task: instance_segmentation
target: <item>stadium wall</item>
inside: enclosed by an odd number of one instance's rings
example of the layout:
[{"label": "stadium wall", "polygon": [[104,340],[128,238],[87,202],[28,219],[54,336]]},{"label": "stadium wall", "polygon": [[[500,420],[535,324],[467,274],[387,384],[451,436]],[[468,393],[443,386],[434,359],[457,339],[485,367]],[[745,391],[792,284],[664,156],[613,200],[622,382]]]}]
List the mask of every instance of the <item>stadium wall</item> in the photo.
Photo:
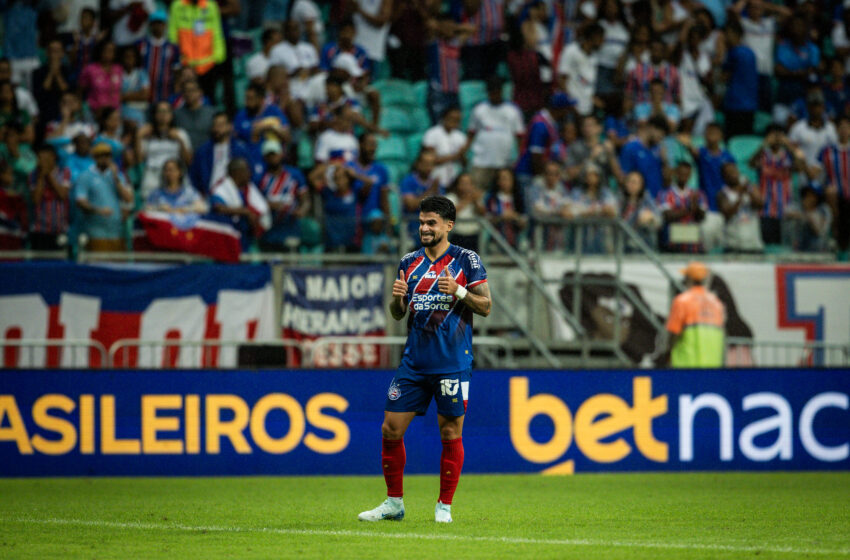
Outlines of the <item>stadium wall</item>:
[{"label": "stadium wall", "polygon": [[[393,374],[390,370],[329,371],[325,370],[249,371],[192,370],[111,371],[7,370],[0,373],[0,476],[139,475],[379,474],[381,412]],[[850,468],[850,370],[793,369],[789,370],[680,371],[474,371],[464,435],[466,454],[465,471],[482,473],[515,472],[554,474],[613,471],[747,470],[844,470]],[[438,469],[440,444],[433,407],[423,419],[415,419],[406,437],[407,473],[433,473]]]}]

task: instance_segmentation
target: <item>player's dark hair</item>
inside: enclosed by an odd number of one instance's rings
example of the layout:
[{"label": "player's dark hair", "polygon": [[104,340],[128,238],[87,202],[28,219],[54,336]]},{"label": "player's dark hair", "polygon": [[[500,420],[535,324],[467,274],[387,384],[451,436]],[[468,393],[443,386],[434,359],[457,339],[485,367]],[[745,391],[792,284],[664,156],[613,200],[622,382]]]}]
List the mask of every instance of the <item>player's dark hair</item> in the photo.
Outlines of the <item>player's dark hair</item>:
[{"label": "player's dark hair", "polygon": [[446,221],[456,221],[456,210],[455,206],[451,200],[443,196],[437,195],[425,197],[420,203],[420,212],[432,212],[437,214]]}]

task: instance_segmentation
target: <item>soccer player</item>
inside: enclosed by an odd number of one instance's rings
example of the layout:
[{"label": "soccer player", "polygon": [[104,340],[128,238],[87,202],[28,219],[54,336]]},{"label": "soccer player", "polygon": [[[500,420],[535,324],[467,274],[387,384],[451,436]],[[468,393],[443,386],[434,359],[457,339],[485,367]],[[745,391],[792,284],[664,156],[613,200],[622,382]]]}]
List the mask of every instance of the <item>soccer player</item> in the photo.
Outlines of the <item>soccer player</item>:
[{"label": "soccer player", "polygon": [[472,358],[472,313],[484,316],[490,315],[491,302],[486,272],[476,253],[449,243],[448,236],[454,225],[457,210],[450,200],[442,196],[428,196],[420,202],[419,231],[422,248],[405,256],[400,263],[398,277],[394,282],[389,310],[394,320],[401,320],[409,310],[408,326],[409,334],[400,365],[388,391],[382,428],[382,465],[387,488],[387,499],[377,508],[358,514],[361,521],[400,520],[404,518],[403,491],[403,473],[406,459],[403,435],[415,415],[424,415],[433,397],[437,404],[438,422],[443,447],[440,466],[440,491],[434,514],[436,522],[451,522],[451,503],[459,479],[464,457],[461,435],[467,402]]}]

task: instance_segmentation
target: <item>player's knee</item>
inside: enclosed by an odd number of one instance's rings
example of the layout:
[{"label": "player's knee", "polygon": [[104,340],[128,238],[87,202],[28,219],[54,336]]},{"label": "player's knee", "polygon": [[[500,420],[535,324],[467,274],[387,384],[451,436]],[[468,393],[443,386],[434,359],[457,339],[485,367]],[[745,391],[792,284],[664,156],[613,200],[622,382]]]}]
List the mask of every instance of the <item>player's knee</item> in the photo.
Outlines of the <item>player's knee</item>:
[{"label": "player's knee", "polygon": [[390,422],[384,421],[381,428],[382,432],[382,437],[386,439],[401,439],[404,434],[404,430]]},{"label": "player's knee", "polygon": [[461,435],[460,427],[456,424],[450,423],[451,424],[446,424],[440,427],[440,435],[442,440],[450,440],[459,438]]}]

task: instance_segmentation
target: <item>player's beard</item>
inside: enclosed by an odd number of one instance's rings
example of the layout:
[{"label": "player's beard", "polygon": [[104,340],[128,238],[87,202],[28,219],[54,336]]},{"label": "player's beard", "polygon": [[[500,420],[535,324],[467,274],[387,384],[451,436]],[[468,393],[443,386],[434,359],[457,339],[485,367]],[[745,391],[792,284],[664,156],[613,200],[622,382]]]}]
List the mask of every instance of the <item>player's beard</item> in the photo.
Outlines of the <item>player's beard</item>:
[{"label": "player's beard", "polygon": [[423,247],[434,247],[442,241],[443,237],[439,236],[435,233],[431,231],[431,240],[426,242],[423,238],[421,231],[420,234],[420,241]]}]

